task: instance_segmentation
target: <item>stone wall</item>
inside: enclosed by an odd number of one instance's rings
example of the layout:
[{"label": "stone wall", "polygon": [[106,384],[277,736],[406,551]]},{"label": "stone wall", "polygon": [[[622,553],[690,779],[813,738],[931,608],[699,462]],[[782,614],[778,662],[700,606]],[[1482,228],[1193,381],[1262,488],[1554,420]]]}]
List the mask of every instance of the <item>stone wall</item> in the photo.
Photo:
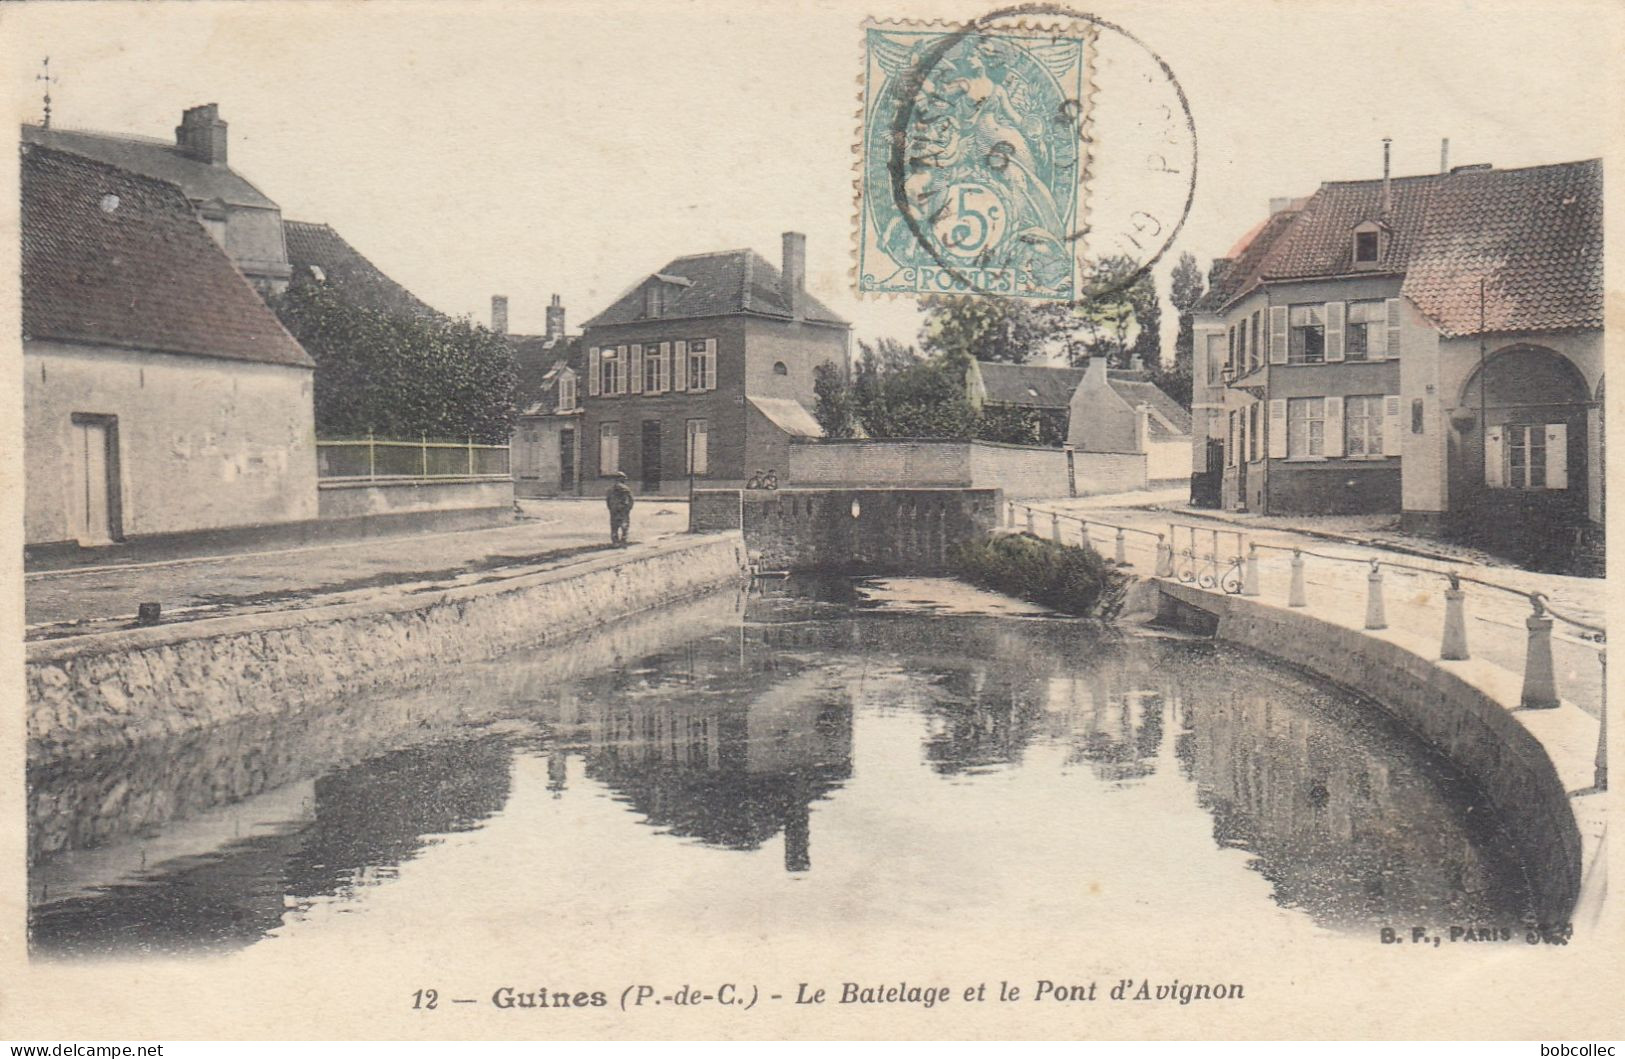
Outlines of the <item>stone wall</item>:
[{"label": "stone wall", "polygon": [[697,492],[691,514],[691,528],[700,531],[725,528],[742,522],[745,543],[751,562],[761,569],[871,574],[937,575],[946,572],[948,551],[955,542],[982,537],[996,527],[1001,501],[996,489],[804,489]]},{"label": "stone wall", "polygon": [[30,727],[29,760],[31,768],[235,721],[323,705],[374,688],[407,686],[433,678],[447,665],[490,658],[515,648],[550,642],[647,609],[703,593],[738,580],[745,570],[744,546],[737,533],[655,542],[568,566],[430,594],[401,591],[373,600],[298,611],[280,611],[129,630],[28,644],[26,670]]},{"label": "stone wall", "polygon": [[1569,796],[1546,749],[1507,707],[1467,679],[1398,644],[1295,611],[1161,581],[1162,615],[1169,618],[1217,616],[1217,637],[1307,669],[1378,703],[1463,771],[1486,795],[1525,857],[1540,916],[1547,923],[1566,923],[1580,890],[1582,857],[1581,838]]},{"label": "stone wall", "polygon": [[381,481],[326,479],[319,482],[319,512],[323,519],[348,518],[407,513],[495,509],[505,514],[512,510],[515,494],[514,479],[505,476],[500,478],[408,479]]},{"label": "stone wall", "polygon": [[1145,454],[1092,452],[947,439],[792,439],[789,448],[787,483],[796,487],[909,488],[954,488],[1001,489],[1010,499],[1053,498],[1128,491],[1145,488],[1147,469]]}]

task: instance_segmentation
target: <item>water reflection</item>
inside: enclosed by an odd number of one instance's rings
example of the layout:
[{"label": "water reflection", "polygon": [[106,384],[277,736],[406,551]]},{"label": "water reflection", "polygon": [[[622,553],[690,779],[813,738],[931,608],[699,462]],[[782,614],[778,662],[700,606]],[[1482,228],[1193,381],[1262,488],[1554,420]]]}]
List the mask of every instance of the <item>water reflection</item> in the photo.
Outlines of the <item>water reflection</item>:
[{"label": "water reflection", "polygon": [[[235,729],[193,755],[210,770],[271,759],[287,781],[243,802],[180,816],[133,840],[103,818],[52,822],[52,835],[111,836],[96,847],[42,858],[31,875],[32,941],[36,953],[185,952],[235,947],[321,928],[320,909],[364,905],[387,925],[397,879],[417,862],[480,865],[479,873],[436,900],[478,909],[480,890],[549,863],[570,866],[539,881],[568,909],[650,909],[685,900],[684,917],[762,897],[761,888],[800,883],[766,903],[813,931],[880,892],[943,917],[980,915],[990,894],[1028,894],[1036,918],[1085,914],[1068,890],[1036,896],[1020,881],[1078,858],[1136,904],[1114,915],[1176,917],[1191,885],[1260,920],[1291,910],[1329,928],[1400,922],[1516,924],[1530,902],[1516,855],[1470,787],[1371,706],[1212,644],[1105,635],[1077,622],[898,613],[853,600],[845,583],[801,596],[788,584],[739,613],[737,599],[699,604],[584,640],[449,673],[433,688],[356,704],[251,738]],[[68,791],[100,791],[121,762],[99,761],[42,778],[49,806],[69,806]],[[122,796],[129,805],[180,804],[160,779],[146,774]],[[661,882],[676,875],[706,882],[674,890]],[[1260,876],[1272,899],[1255,908]],[[1157,913],[1157,893],[1175,904]]]}]

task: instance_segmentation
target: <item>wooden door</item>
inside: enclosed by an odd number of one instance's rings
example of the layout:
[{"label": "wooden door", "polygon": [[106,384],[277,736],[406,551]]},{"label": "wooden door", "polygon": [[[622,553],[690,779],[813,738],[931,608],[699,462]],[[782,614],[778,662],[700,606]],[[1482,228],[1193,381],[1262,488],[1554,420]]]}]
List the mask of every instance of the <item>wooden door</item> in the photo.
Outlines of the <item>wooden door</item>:
[{"label": "wooden door", "polygon": [[642,426],[641,464],[642,474],[642,486],[645,491],[658,491],[661,484],[661,457],[662,441],[661,422],[657,420],[644,420]]},{"label": "wooden door", "polygon": [[110,543],[118,537],[118,506],[114,491],[117,487],[116,461],[113,454],[116,436],[112,423],[102,418],[76,417],[72,424],[70,517],[72,521],[71,536],[83,545],[98,545]]},{"label": "wooden door", "polygon": [[573,492],[575,488],[575,464],[576,458],[575,429],[565,428],[560,431],[559,451],[560,455],[560,471],[559,484],[561,491]]}]

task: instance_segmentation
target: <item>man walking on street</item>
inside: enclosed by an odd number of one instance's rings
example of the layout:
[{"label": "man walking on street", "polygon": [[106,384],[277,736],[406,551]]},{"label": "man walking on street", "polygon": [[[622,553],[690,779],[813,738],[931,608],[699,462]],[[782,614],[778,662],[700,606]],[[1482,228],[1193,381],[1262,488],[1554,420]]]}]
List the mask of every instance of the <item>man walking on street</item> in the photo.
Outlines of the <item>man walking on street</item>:
[{"label": "man walking on street", "polygon": [[606,501],[610,515],[611,535],[612,544],[627,544],[631,510],[634,504],[634,496],[627,484],[627,477],[624,472],[615,472],[614,482],[606,495]]}]

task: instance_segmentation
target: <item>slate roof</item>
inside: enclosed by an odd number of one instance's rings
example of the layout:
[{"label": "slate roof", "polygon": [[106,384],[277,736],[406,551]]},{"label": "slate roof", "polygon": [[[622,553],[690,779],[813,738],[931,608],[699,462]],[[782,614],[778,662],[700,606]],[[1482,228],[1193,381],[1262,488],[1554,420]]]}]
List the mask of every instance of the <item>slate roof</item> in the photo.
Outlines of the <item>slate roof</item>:
[{"label": "slate roof", "polygon": [[814,438],[824,436],[823,429],[810,411],[794,399],[750,396],[748,402],[788,435]]},{"label": "slate roof", "polygon": [[[1603,327],[1603,167],[1600,159],[1522,169],[1460,172],[1437,182],[1423,236],[1412,253],[1402,291],[1447,335]],[[1484,323],[1480,328],[1479,277],[1485,278]]]},{"label": "slate roof", "polygon": [[574,367],[566,359],[560,358],[549,363],[527,380],[523,368],[518,392],[518,403],[524,416],[556,415],[556,393],[560,375],[568,367]]},{"label": "slate roof", "polygon": [[[320,282],[337,290],[341,297],[351,304],[392,315],[438,317],[442,315],[376,267],[371,261],[357,251],[332,228],[325,224],[285,220],[283,227],[289,262],[292,267],[291,286]],[[312,269],[320,269],[320,280]]]},{"label": "slate roof", "polygon": [[579,336],[570,336],[554,339],[545,336],[525,335],[508,335],[508,342],[513,349],[517,376],[517,399],[521,407],[529,407],[541,403],[551,403],[550,395],[555,391],[559,372],[568,365],[581,375]]},{"label": "slate roof", "polygon": [[277,205],[241,176],[225,165],[217,166],[186,156],[175,143],[154,138],[23,124],[21,131],[22,143],[68,151],[142,175],[175,184],[194,202],[220,200],[230,205],[277,210]]},{"label": "slate roof", "polygon": [[1141,373],[1109,371],[1107,381],[1111,389],[1133,408],[1143,403],[1148,405],[1153,413],[1150,421],[1152,433],[1161,436],[1182,436],[1191,434],[1192,421],[1190,412]]},{"label": "slate roof", "polygon": [[1198,306],[1213,312],[1260,282],[1354,274],[1352,228],[1366,220],[1384,224],[1389,234],[1375,272],[1404,273],[1402,291],[1447,335],[1479,334],[1479,280],[1486,280],[1483,330],[1491,332],[1554,330],[1603,326],[1602,162],[1596,159],[1518,169],[1462,168],[1449,173],[1397,178],[1391,182],[1392,209],[1382,214],[1382,180],[1325,183],[1296,214],[1275,214]]},{"label": "slate roof", "polygon": [[24,336],[310,368],[312,359],[286,331],[196,217],[193,207],[180,188],[71,153],[24,145],[21,165],[22,299]]},{"label": "slate roof", "polygon": [[[792,315],[782,293],[780,271],[754,251],[746,249],[678,257],[632,286],[603,311],[584,323],[584,328],[629,323],[650,319],[645,313],[644,285],[659,280],[666,284],[664,310],[657,319],[672,320],[742,314],[789,320]],[[809,294],[803,294],[803,317],[808,320],[847,326],[846,322]]]},{"label": "slate roof", "polygon": [[1084,369],[1034,364],[1018,364],[977,360],[977,365],[985,392],[985,400],[992,403],[1025,407],[1054,409],[1068,407],[1073,393],[1083,378]]}]

